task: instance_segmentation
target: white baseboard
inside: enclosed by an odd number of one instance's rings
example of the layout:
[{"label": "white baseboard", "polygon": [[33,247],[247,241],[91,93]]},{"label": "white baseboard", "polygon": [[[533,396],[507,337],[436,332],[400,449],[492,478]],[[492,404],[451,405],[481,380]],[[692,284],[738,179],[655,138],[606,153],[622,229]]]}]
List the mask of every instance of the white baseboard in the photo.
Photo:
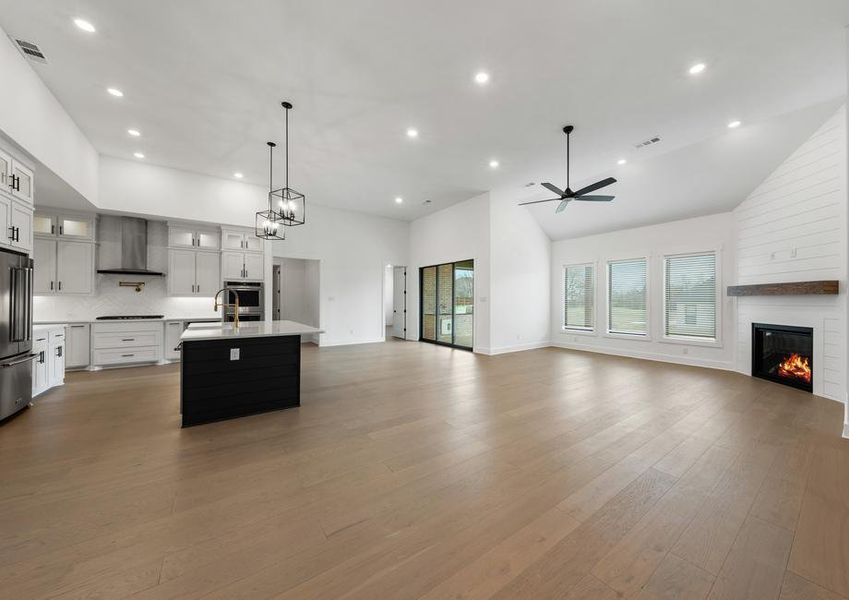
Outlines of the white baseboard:
[{"label": "white baseboard", "polygon": [[476,352],[478,352],[490,355],[497,355],[543,348],[550,347],[551,345],[550,341],[544,340],[545,341],[540,341],[514,345],[491,348],[486,348],[486,352],[481,349],[476,349]]},{"label": "white baseboard", "polygon": [[849,422],[845,422],[844,425],[842,437],[844,438],[849,439]]},{"label": "white baseboard", "polygon": [[568,349],[597,353],[614,356],[620,356],[668,363],[730,371],[736,371],[733,361],[720,361],[688,357],[683,357],[647,352],[643,352],[617,349],[615,350],[589,345],[570,343],[564,343],[554,342],[550,346]]},{"label": "white baseboard", "polygon": [[374,339],[358,341],[345,341],[327,342],[323,341],[318,344],[321,347],[330,347],[341,346],[358,345],[365,344],[382,343],[386,341],[382,338],[376,338]]}]

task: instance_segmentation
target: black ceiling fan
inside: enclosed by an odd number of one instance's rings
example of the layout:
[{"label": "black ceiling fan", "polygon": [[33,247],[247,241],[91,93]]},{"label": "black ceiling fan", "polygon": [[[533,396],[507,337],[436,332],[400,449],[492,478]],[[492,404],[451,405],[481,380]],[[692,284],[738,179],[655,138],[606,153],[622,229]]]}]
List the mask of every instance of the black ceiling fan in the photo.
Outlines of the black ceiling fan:
[{"label": "black ceiling fan", "polygon": [[571,201],[609,202],[613,200],[615,196],[599,195],[587,195],[592,192],[617,182],[612,176],[580,189],[576,191],[571,190],[570,185],[570,134],[574,131],[574,126],[568,125],[563,128],[563,132],[567,135],[567,185],[565,190],[561,190],[552,184],[547,182],[540,184],[545,188],[558,195],[558,197],[550,199],[525,202],[519,205],[526,205],[556,201],[561,203],[557,206],[555,213],[561,213]]}]

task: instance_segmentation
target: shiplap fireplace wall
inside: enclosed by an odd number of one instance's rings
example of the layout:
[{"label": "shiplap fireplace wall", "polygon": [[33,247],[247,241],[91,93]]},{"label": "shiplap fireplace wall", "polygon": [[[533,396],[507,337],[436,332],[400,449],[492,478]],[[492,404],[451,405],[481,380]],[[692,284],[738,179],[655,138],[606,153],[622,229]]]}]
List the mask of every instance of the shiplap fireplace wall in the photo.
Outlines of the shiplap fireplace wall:
[{"label": "shiplap fireplace wall", "polygon": [[844,106],[773,172],[734,212],[736,247],[736,283],[749,284],[834,279],[840,280],[840,294],[832,296],[766,296],[742,297],[735,300],[737,311],[737,370],[751,375],[752,322],[797,326],[814,328],[813,393],[845,402],[847,361],[846,347],[847,217],[847,144],[846,111]]}]

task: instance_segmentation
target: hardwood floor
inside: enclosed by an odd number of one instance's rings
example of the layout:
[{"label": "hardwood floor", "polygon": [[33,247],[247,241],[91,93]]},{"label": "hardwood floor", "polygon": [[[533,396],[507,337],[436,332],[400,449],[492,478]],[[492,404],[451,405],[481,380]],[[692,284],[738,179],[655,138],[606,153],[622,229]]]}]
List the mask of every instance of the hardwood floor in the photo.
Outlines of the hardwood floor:
[{"label": "hardwood floor", "polygon": [[0,428],[0,596],[5,598],[406,599],[553,598],[718,599],[849,599],[849,441],[840,438],[843,407],[838,403],[737,374],[553,349],[487,357],[425,344],[389,342],[384,344],[304,350],[302,408],[180,430],[177,366],[68,374],[67,383]]}]

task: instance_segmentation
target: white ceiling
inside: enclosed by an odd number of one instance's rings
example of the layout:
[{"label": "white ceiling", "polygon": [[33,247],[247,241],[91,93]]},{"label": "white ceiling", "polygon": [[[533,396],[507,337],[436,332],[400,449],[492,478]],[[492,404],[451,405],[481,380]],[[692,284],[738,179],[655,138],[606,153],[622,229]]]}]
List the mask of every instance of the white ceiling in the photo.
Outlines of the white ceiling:
[{"label": "white ceiling", "polygon": [[[282,98],[293,101],[291,185],[307,194],[308,201],[409,220],[490,189],[526,181],[562,183],[563,123],[575,122],[573,177],[578,182],[609,171],[622,177],[618,194],[644,181],[643,193],[666,185],[652,177],[673,175],[678,198],[666,194],[651,212],[622,213],[621,225],[679,214],[682,200],[702,189],[704,157],[719,171],[710,175],[730,183],[698,202],[723,209],[753,181],[748,166],[721,154],[736,147],[725,141],[725,124],[734,117],[745,122],[737,132],[746,138],[748,128],[846,94],[845,25],[849,23],[849,3],[844,0],[715,0],[695,3],[670,0],[529,0],[524,2],[387,0],[339,1],[254,0],[238,3],[221,0],[118,2],[106,0],[0,0],[0,24],[9,34],[39,44],[50,63],[34,67],[101,153],[132,159],[133,151],[143,150],[149,162],[226,178],[240,170],[251,183],[267,183],[266,141],[282,139]],[[658,133],[664,140],[657,148],[636,151],[633,144]],[[99,31],[88,35],[71,24],[76,15],[89,19]],[[481,67],[491,73],[491,84],[480,88],[471,79]],[[765,143],[787,143],[799,136],[774,133],[760,138]],[[709,68],[698,78],[687,75],[688,65],[704,60]],[[558,237],[566,230],[538,213],[549,234]],[[418,127],[421,137],[413,142],[404,136],[407,126]],[[587,214],[588,226],[571,231],[598,229],[598,217]],[[121,100],[106,94],[109,85],[124,90]],[[671,164],[656,167],[651,157],[669,156]],[[143,131],[138,141],[125,134],[129,126]],[[793,148],[767,148],[770,159]],[[502,167],[493,173],[486,164],[496,156]],[[629,158],[629,169],[615,168],[618,157]],[[569,218],[577,220],[590,210],[570,210]],[[607,215],[621,209],[618,203],[601,209]]]}]

